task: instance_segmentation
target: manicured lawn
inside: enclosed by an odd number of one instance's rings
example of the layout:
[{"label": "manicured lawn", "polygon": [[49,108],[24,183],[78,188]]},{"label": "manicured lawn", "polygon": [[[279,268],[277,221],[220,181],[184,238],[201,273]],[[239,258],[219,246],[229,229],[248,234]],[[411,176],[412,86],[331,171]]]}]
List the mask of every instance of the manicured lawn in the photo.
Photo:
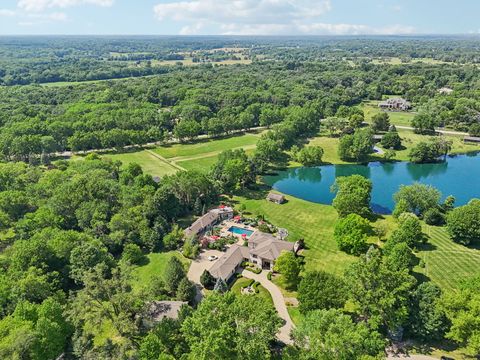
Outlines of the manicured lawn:
[{"label": "manicured lawn", "polygon": [[[396,160],[409,161],[409,156],[410,149],[420,142],[424,141],[428,141],[429,137],[427,136],[416,134],[412,131],[399,129],[398,131],[400,136],[402,139],[402,144],[405,148],[401,150],[396,151]],[[471,152],[480,150],[480,146],[478,144],[474,144],[464,143],[462,137],[458,136],[448,135],[447,138],[453,141],[452,147],[451,154],[459,154]],[[381,143],[377,145],[381,148]]]},{"label": "manicured lawn", "polygon": [[444,227],[439,227],[425,226],[424,232],[429,236],[429,244],[421,251],[416,255],[425,262],[425,268],[416,267],[415,271],[422,273],[443,288],[456,288],[463,279],[480,274],[480,250],[455,243],[451,240]]},{"label": "manicured lawn", "polygon": [[206,172],[217,162],[218,158],[218,156],[211,156],[209,157],[199,158],[190,160],[182,161],[177,161],[176,163],[187,170],[193,170],[201,172]]},{"label": "manicured lawn", "polygon": [[205,154],[215,155],[215,152],[220,152],[229,149],[244,147],[248,145],[255,145],[259,138],[257,134],[248,133],[243,135],[219,139],[212,139],[189,144],[176,144],[169,146],[165,146],[159,147],[153,150],[160,155],[168,159],[180,157],[190,157]]},{"label": "manicured lawn", "polygon": [[175,167],[157,158],[153,155],[144,150],[144,151],[116,154],[110,154],[103,156],[115,160],[120,160],[125,165],[134,162],[139,164],[145,172],[154,176],[160,176],[169,175],[173,174],[178,171]]},{"label": "manicured lawn", "polygon": [[269,202],[264,198],[263,194],[255,193],[240,197],[235,197],[235,199],[246,206],[246,211],[256,215],[264,215],[267,220],[277,226],[286,228],[289,232],[288,240],[293,241],[304,238],[307,248],[303,253],[306,261],[306,270],[321,269],[338,275],[342,274],[346,267],[355,260],[355,257],[351,256],[339,251],[336,243],[333,238],[333,232],[334,224],[337,219],[337,214],[332,206],[313,203],[287,196],[288,203],[280,205]]},{"label": "manicured lawn", "polygon": [[288,306],[287,305],[287,310],[294,324],[297,326],[299,325],[303,318],[303,316],[300,312],[298,307]]},{"label": "manicured lawn", "polygon": [[[231,286],[231,291],[237,294],[241,294],[241,288],[245,286],[251,282],[251,280],[243,277],[235,280],[235,283]],[[258,296],[265,299],[268,302],[273,305],[273,301],[270,294],[263,286],[259,285],[258,285],[257,289],[259,290],[259,294],[249,295],[243,295],[246,296]]]},{"label": "manicured lawn", "polygon": [[147,255],[148,262],[144,265],[135,268],[133,272],[134,280],[133,286],[135,290],[138,290],[145,286],[148,286],[152,279],[156,277],[159,277],[163,279],[163,277],[167,264],[171,257],[175,256],[183,263],[185,267],[185,271],[187,272],[191,261],[182,256],[179,252],[175,251],[159,253],[152,253]]},{"label": "manicured lawn", "polygon": [[[328,164],[345,164],[349,163],[339,159],[338,152],[339,137],[330,137],[327,132],[323,132],[317,137],[311,139],[308,145],[317,146],[321,146],[324,150],[323,161]],[[399,134],[402,139],[402,146],[405,147],[401,150],[397,150],[395,160],[400,161],[409,161],[409,153],[412,147],[422,141],[428,141],[429,136],[417,134],[410,130],[398,129]],[[453,141],[451,154],[459,154],[477,151],[480,151],[480,145],[474,144],[464,143],[462,136],[444,135],[449,139]],[[371,161],[378,161],[383,159],[383,156],[378,154],[371,154],[368,160]],[[376,145],[381,148],[382,147],[380,143]],[[300,166],[299,164],[291,164],[293,165]]]},{"label": "manicured lawn", "polygon": [[[386,113],[390,114],[389,115],[391,124],[398,125],[407,126],[411,126],[411,121],[416,114],[412,112],[396,112],[390,111]],[[362,107],[365,115],[365,121],[370,123],[371,119],[374,115],[383,111],[383,110],[379,109],[378,106],[379,101],[370,101],[362,103]]]}]

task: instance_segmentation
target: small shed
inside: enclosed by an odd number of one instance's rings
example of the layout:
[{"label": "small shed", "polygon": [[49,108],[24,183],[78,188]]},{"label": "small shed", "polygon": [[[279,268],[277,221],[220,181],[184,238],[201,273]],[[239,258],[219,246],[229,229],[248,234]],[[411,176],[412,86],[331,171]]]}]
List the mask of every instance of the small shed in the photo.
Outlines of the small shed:
[{"label": "small shed", "polygon": [[270,192],[267,197],[266,199],[269,201],[279,204],[281,204],[285,202],[285,196],[281,195],[282,194],[277,194]]},{"label": "small shed", "polygon": [[374,134],[372,138],[374,142],[379,142],[383,139],[383,135],[379,134]]}]

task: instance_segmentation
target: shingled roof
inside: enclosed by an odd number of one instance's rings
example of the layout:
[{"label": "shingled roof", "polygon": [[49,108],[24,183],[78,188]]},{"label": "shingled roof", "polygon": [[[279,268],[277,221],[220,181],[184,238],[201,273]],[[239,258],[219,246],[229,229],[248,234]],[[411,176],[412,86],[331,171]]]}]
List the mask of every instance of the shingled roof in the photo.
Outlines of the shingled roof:
[{"label": "shingled roof", "polygon": [[253,245],[250,249],[250,254],[256,255],[261,258],[272,261],[276,260],[280,255],[282,251],[293,251],[294,247],[294,243],[282,240],[276,239],[273,235],[257,231],[249,238],[248,243]]},{"label": "shingled roof", "polygon": [[211,275],[218,279],[218,278],[222,278],[224,280],[228,279],[239,264],[245,259],[249,259],[249,248],[235,244],[233,244],[227,251],[223,256],[219,258],[209,271]]}]

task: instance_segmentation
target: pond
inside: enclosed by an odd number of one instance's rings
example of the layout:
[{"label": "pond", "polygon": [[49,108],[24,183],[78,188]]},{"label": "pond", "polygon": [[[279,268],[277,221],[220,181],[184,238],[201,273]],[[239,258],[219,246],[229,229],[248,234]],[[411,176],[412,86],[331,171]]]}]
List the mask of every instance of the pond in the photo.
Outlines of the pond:
[{"label": "pond", "polygon": [[329,190],[337,177],[358,174],[370,179],[373,184],[371,208],[376,212],[383,214],[391,213],[394,206],[393,195],[402,184],[409,185],[415,182],[420,182],[434,186],[442,192],[443,198],[452,195],[456,198],[456,205],[463,205],[473,198],[480,198],[480,153],[471,153],[465,155],[449,156],[445,162],[430,164],[416,164],[408,162],[384,163],[374,162],[363,165],[328,165],[316,167],[306,167],[294,168],[279,172],[274,175],[265,176],[264,181],[278,191],[308,201],[324,204],[331,204],[335,195]]}]

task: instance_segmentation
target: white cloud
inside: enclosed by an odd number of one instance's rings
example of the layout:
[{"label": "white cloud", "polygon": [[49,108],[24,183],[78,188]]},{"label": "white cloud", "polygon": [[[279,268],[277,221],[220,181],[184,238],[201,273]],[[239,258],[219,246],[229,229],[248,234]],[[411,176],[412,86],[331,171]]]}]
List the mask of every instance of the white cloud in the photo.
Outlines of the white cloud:
[{"label": "white cloud", "polygon": [[69,19],[66,13],[60,12],[55,12],[51,13],[29,13],[24,15],[22,20],[17,23],[21,26],[33,26],[41,24],[49,23],[54,22],[65,22]]},{"label": "white cloud", "polygon": [[406,26],[396,25],[385,27],[376,27],[360,24],[332,24],[321,21],[321,17],[332,9],[331,0],[179,0],[167,3],[161,3],[153,7],[154,15],[159,21],[172,20],[182,25],[180,34],[205,34],[246,35],[285,35],[302,34],[306,35],[323,34],[339,34],[343,35],[352,34],[409,34],[414,32],[414,28]]},{"label": "white cloud", "polygon": [[330,10],[331,7],[330,0],[299,0],[295,1],[289,0],[194,0],[190,1],[179,1],[159,4],[154,7],[154,11],[155,15],[159,20],[170,19],[177,21],[198,21],[229,22],[233,21],[241,23],[280,23],[294,19],[304,18],[309,19],[319,16]]},{"label": "white cloud", "polygon": [[5,17],[10,17],[15,16],[15,12],[11,10],[7,9],[0,9],[0,17],[4,16]]},{"label": "white cloud", "polygon": [[18,0],[17,6],[21,9],[30,12],[40,12],[52,8],[65,8],[80,5],[88,4],[106,7],[112,6],[115,0]]}]

